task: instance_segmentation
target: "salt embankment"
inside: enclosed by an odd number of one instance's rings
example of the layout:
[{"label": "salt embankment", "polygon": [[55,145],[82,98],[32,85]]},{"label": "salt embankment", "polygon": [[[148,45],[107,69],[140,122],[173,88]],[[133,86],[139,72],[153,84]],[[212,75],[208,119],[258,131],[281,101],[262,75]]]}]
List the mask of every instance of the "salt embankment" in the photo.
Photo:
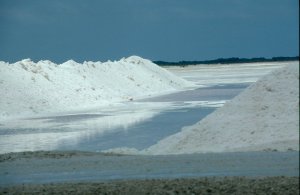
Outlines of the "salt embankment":
[{"label": "salt embankment", "polygon": [[112,62],[110,61],[104,63],[98,62],[85,62],[81,64],[74,61],[70,60],[62,64],[56,64],[50,61],[40,61],[36,63],[27,59],[11,64],[4,62],[0,62],[0,120],[16,117],[21,117],[34,115],[77,110],[106,105],[116,102],[125,101],[129,101],[137,98],[155,95],[181,89],[192,85],[192,84],[176,76],[148,60],[136,56],[133,56]]},{"label": "salt embankment", "polygon": [[213,113],[194,125],[183,128],[181,131],[162,140],[142,152],[149,154],[172,154],[195,153],[220,152],[247,151],[254,151],[275,150],[279,151],[294,150],[299,150],[299,62],[274,71],[253,84],[240,94]]}]

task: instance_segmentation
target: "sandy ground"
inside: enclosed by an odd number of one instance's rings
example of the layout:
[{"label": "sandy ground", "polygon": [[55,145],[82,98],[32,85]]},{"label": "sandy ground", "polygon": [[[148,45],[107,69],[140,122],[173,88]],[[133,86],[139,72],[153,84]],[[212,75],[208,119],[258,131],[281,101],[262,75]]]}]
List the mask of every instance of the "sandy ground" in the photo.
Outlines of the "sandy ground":
[{"label": "sandy ground", "polygon": [[215,178],[181,179],[164,180],[160,179],[144,180],[130,180],[95,183],[73,183],[53,184],[25,185],[13,186],[0,188],[0,194],[245,194],[268,194],[277,195],[275,194],[295,195],[299,194],[299,177],[274,177],[256,178],[234,177],[224,177],[220,178],[216,177]]}]

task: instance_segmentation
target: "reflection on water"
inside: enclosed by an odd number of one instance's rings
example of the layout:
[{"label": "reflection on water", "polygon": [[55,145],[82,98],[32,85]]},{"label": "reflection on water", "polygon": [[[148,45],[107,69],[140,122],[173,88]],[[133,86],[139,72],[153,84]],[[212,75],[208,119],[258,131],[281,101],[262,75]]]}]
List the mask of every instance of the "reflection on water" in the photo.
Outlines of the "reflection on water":
[{"label": "reflection on water", "polygon": [[55,123],[69,123],[71,122],[85,120],[90,119],[97,118],[105,116],[109,116],[108,115],[100,114],[72,114],[74,115],[70,115],[54,116],[42,117],[30,118],[26,119],[29,120],[35,120],[46,119],[48,123],[52,122]]},{"label": "reflection on water", "polygon": [[135,148],[140,150],[148,147],[154,144],[159,140],[165,137],[180,131],[182,127],[187,125],[191,125],[195,123],[216,109],[212,107],[198,107],[194,108],[178,109],[163,112],[149,119],[136,124],[128,129],[121,128],[117,128],[103,134],[95,134],[92,136],[87,136],[81,137],[80,142],[72,146],[68,143],[59,144],[58,148],[67,150],[71,149],[73,150],[96,151],[106,150],[111,148],[120,147],[128,147]]},{"label": "reflection on water", "polygon": [[[154,113],[150,111],[146,112],[123,113],[119,115],[98,117],[99,118],[91,118],[87,117],[85,120],[81,118],[81,120],[77,121],[69,120],[72,122],[66,122],[58,126],[55,124],[63,122],[59,119],[56,123],[53,119],[49,124],[47,119],[32,119],[29,128],[4,129],[0,129],[1,134],[0,141],[0,153],[13,152],[29,150],[55,150],[60,145],[64,145],[73,146],[80,142],[81,139],[85,139],[97,135],[99,136],[107,131],[113,132],[116,129],[128,129],[129,127],[153,117]],[[34,123],[38,124],[39,128],[34,128]],[[30,120],[26,120],[27,123]]]},{"label": "reflection on water", "polygon": [[30,118],[11,121],[7,121],[0,126],[0,153],[23,151],[46,150],[70,150],[99,151],[119,147],[131,147],[139,149],[143,149],[155,143],[161,139],[174,133],[180,131],[183,126],[192,125],[210,113],[217,107],[222,106],[226,100],[231,99],[247,86],[245,85],[238,85],[227,85],[210,87],[187,91],[141,101],[131,102],[117,105],[113,107],[99,108],[79,113],[67,114],[34,118]]}]

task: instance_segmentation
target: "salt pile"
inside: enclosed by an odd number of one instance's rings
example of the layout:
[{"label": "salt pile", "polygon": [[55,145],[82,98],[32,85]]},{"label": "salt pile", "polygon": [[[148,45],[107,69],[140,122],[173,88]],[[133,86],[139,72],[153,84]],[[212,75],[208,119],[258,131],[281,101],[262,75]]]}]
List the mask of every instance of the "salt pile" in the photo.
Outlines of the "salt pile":
[{"label": "salt pile", "polygon": [[252,151],[275,150],[279,151],[294,150],[299,150],[299,65],[296,63],[274,71],[249,87],[243,92],[232,100],[204,119],[196,124],[188,127],[183,128],[181,132],[170,136],[160,141],[143,152],[147,154],[171,154],[194,153],[219,152],[246,151]]},{"label": "salt pile", "polygon": [[190,83],[176,76],[148,60],[136,56],[132,56],[113,62],[109,61],[104,63],[98,62],[85,62],[81,64],[71,60],[59,65],[48,61],[40,61],[36,63],[28,59],[23,60],[12,64],[0,62],[0,120],[15,117],[21,117],[38,114],[77,110],[100,106],[107,105],[113,102],[128,101],[137,98],[169,92],[191,86]]}]

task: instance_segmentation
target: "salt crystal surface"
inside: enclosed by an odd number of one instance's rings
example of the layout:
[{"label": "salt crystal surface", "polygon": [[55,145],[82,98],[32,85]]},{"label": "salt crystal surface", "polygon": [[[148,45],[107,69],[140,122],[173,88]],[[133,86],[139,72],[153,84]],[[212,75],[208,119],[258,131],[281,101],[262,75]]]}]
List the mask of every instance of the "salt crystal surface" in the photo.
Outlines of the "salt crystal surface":
[{"label": "salt crystal surface", "polygon": [[0,62],[0,120],[18,117],[26,117],[36,115],[93,108],[99,106],[108,105],[114,102],[130,101],[137,98],[146,97],[177,90],[193,86],[193,84],[178,77],[148,60],[136,56],[132,56],[113,62],[109,61],[104,63],[98,62],[85,62],[81,64],[74,61],[70,60],[62,64],[56,64],[47,60],[35,63],[29,59],[25,59],[12,64]]},{"label": "salt crystal surface", "polygon": [[294,150],[299,150],[299,62],[296,62],[274,71],[253,84],[243,92],[227,103],[222,107],[199,122],[191,126],[185,127],[181,131],[162,140],[156,144],[141,152],[147,154],[172,154],[195,153],[220,152],[247,151],[254,151],[275,150],[279,151]]}]

